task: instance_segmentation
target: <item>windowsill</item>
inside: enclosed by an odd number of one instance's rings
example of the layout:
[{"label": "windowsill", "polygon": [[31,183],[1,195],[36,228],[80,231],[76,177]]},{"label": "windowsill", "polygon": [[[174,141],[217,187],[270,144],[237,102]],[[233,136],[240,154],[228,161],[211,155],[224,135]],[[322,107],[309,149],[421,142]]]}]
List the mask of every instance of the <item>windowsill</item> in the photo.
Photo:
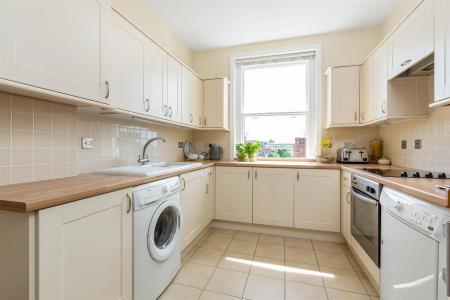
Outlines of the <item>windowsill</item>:
[{"label": "windowsill", "polygon": [[301,162],[316,162],[316,159],[314,158],[286,158],[268,157],[258,157],[257,156],[256,161],[282,161]]}]

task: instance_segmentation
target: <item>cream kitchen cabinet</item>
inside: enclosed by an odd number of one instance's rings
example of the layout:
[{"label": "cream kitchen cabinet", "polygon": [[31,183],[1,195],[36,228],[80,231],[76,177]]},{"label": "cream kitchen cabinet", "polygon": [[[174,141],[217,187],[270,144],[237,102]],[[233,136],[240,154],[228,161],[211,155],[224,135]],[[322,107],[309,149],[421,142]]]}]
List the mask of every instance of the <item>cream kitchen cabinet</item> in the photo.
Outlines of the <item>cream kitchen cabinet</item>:
[{"label": "cream kitchen cabinet", "polygon": [[433,0],[424,0],[393,33],[388,40],[388,69],[389,79],[392,79],[426,57],[433,53],[434,49],[433,41],[434,31],[434,26],[433,21],[434,13]]},{"label": "cream kitchen cabinet", "polygon": [[166,119],[177,122],[181,122],[181,92],[182,88],[181,83],[182,77],[181,64],[172,57],[168,55],[166,57],[167,61],[166,78],[167,81],[166,86],[165,102],[163,106],[163,112]]},{"label": "cream kitchen cabinet", "polygon": [[216,167],[216,199],[215,210],[216,214],[215,218],[221,220],[252,223],[252,168],[244,167]]},{"label": "cream kitchen cabinet", "polygon": [[318,230],[340,232],[340,170],[320,170],[302,169],[296,170],[294,188],[294,227],[297,228]]},{"label": "cream kitchen cabinet", "polygon": [[289,169],[273,168],[253,168],[253,223],[257,224],[293,227],[293,214],[294,188],[293,190],[294,181],[293,170]]},{"label": "cream kitchen cabinet", "polygon": [[191,108],[193,116],[193,125],[197,127],[202,127],[203,125],[204,120],[203,113],[203,81],[197,77],[198,76],[193,75],[192,80],[192,100],[191,104],[192,106]]},{"label": "cream kitchen cabinet", "polygon": [[435,89],[435,102],[449,98],[450,98],[450,0],[436,0],[435,2],[435,50],[434,57],[435,75],[434,79]]},{"label": "cream kitchen cabinet", "polygon": [[151,41],[147,39],[145,43],[144,64],[145,62],[144,77],[144,107],[145,113],[153,117],[160,118],[165,118],[163,109],[165,104],[165,85],[166,81],[164,77],[167,68],[166,59],[167,54],[157,45]]},{"label": "cream kitchen cabinet", "polygon": [[373,111],[371,115],[373,121],[387,116],[388,94],[388,61],[387,44],[383,42],[375,52],[373,56],[373,87],[374,85],[373,94],[373,99],[372,97],[373,104],[370,106]]},{"label": "cream kitchen cabinet", "polygon": [[351,240],[351,184],[350,186],[351,175],[349,172],[343,171],[341,174],[341,232],[344,237],[349,244]]},{"label": "cream kitchen cabinet", "polygon": [[204,114],[203,127],[208,128],[229,129],[229,89],[230,83],[227,78],[218,78],[216,79],[207,79],[203,81],[204,83],[203,89],[204,93],[203,104],[204,110]]},{"label": "cream kitchen cabinet", "polygon": [[360,115],[360,123],[365,123],[372,120],[374,118],[372,117],[374,106],[374,61],[372,56],[361,66],[361,86]]},{"label": "cream kitchen cabinet", "polygon": [[2,38],[1,48],[0,73],[8,79],[28,85],[82,98],[103,102],[108,102],[109,94],[108,51],[110,47],[108,37],[108,31],[110,11],[110,4],[108,0],[52,1],[37,0],[35,1],[7,1],[0,6],[0,34]]},{"label": "cream kitchen cabinet", "polygon": [[112,11],[111,38],[111,103],[114,107],[137,113],[145,113],[148,107],[149,103],[145,102],[144,97],[144,62],[145,42],[146,38],[134,27],[118,14]]},{"label": "cream kitchen cabinet", "polygon": [[62,205],[37,211],[37,254],[38,264],[37,273],[38,299],[114,299],[121,300],[132,299],[132,212],[131,201],[128,195],[129,190],[122,190],[110,193]]},{"label": "cream kitchen cabinet", "polygon": [[204,226],[208,225],[214,218],[215,212],[215,175],[214,168],[212,167],[204,170],[202,179],[202,183],[204,191],[203,202],[204,200],[202,217]]},{"label": "cream kitchen cabinet", "polygon": [[182,123],[192,126],[201,127],[203,123],[203,81],[194,74],[186,68],[182,66],[182,75],[181,79],[182,85],[181,91],[182,95]]},{"label": "cream kitchen cabinet", "polygon": [[360,66],[344,66],[329,68],[326,73],[327,83],[327,127],[343,126],[359,124],[360,116]]}]

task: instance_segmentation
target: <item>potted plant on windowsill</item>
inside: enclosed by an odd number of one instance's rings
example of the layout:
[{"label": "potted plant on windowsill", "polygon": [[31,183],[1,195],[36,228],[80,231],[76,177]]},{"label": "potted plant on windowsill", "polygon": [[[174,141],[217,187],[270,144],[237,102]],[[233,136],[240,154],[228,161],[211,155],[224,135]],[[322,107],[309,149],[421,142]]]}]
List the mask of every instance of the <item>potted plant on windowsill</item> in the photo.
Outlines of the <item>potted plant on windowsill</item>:
[{"label": "potted plant on windowsill", "polygon": [[317,161],[323,163],[331,163],[334,161],[334,157],[332,156],[330,152],[332,147],[333,147],[333,140],[331,139],[322,137],[320,140],[320,144],[319,144],[321,151],[321,155],[317,157]]},{"label": "potted plant on windowsill", "polygon": [[241,143],[242,144],[236,144],[235,149],[236,157],[238,161],[246,161],[247,159],[247,154],[246,150],[245,145]]},{"label": "potted plant on windowsill", "polygon": [[260,142],[258,141],[254,142],[246,143],[244,146],[246,152],[248,157],[249,161],[255,161],[255,157],[259,150],[260,146]]}]

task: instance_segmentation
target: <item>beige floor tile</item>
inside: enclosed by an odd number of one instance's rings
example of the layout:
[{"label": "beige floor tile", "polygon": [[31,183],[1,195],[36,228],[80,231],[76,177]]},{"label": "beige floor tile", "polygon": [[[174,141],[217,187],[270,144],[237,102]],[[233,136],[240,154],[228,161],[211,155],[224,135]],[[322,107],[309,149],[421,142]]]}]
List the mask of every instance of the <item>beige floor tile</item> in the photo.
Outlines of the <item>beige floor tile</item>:
[{"label": "beige floor tile", "polygon": [[363,270],[359,263],[357,261],[355,257],[350,253],[351,254],[346,253],[347,257],[349,260],[354,270],[358,272],[363,272]]},{"label": "beige floor tile", "polygon": [[197,247],[194,247],[192,246],[182,252],[182,261],[188,261],[190,259],[197,249]]},{"label": "beige floor tile", "polygon": [[308,249],[313,249],[312,242],[310,239],[306,239],[290,237],[286,237],[285,240],[285,245],[288,246],[303,248]]},{"label": "beige floor tile", "polygon": [[314,250],[309,249],[305,249],[296,247],[286,246],[286,252],[285,250],[286,259],[287,261],[291,261],[310,264],[317,265],[318,263],[317,264],[316,256]]},{"label": "beige floor tile", "polygon": [[259,242],[256,249],[255,256],[257,256],[271,258],[277,259],[284,260],[284,246],[282,245],[271,244],[263,243]]},{"label": "beige floor tile", "polygon": [[380,298],[379,297],[371,296],[370,299],[373,300],[380,300]]},{"label": "beige floor tile", "polygon": [[259,241],[259,242],[273,244],[280,245],[284,245],[284,236],[275,235],[261,234]]},{"label": "beige floor tile", "polygon": [[212,236],[220,237],[225,238],[233,238],[236,232],[235,230],[224,229],[220,228],[214,228],[214,230],[211,235]]},{"label": "beige floor tile", "polygon": [[249,273],[253,259],[253,256],[249,255],[242,254],[240,253],[226,252],[222,258],[218,266],[220,268],[226,269],[243,272]]},{"label": "beige floor tile", "polygon": [[249,299],[266,300],[284,300],[284,280],[273,278],[261,276],[250,274],[247,281],[247,285],[246,285],[243,298]]},{"label": "beige floor tile", "polygon": [[234,239],[240,240],[257,242],[259,239],[260,234],[259,233],[247,232],[241,231],[237,231],[234,237]]},{"label": "beige floor tile", "polygon": [[221,294],[208,291],[205,290],[200,297],[199,300],[240,300],[240,298],[235,297]]},{"label": "beige floor tile", "polygon": [[216,269],[206,287],[206,290],[232,296],[238,297],[242,297],[246,283],[248,275],[247,273],[221,269]]},{"label": "beige floor tile", "polygon": [[178,273],[172,282],[193,287],[204,289],[215,269],[216,268],[212,267],[196,264],[191,263],[187,263]]},{"label": "beige floor tile", "polygon": [[195,288],[181,285],[172,283],[169,286],[164,292],[158,299],[161,300],[194,300],[198,299],[202,292],[202,290],[200,289]]},{"label": "beige floor tile", "polygon": [[319,266],[323,267],[327,267],[338,268],[348,270],[353,270],[353,268],[350,262],[347,257],[344,253],[339,253],[324,251],[315,251]]},{"label": "beige floor tile", "polygon": [[280,260],[262,257],[254,257],[250,272],[251,274],[284,279],[284,261]]},{"label": "beige floor tile", "polygon": [[371,283],[367,276],[363,273],[356,272],[359,277],[363,285],[366,289],[367,293],[371,296],[378,296],[379,294],[378,292]]},{"label": "beige floor tile", "polygon": [[257,243],[258,242],[250,241],[246,241],[238,240],[234,239],[230,244],[227,250],[227,251],[245,254],[252,255],[254,255],[256,249]]},{"label": "beige floor tile", "polygon": [[208,238],[209,237],[208,235],[204,235],[204,236],[196,238],[192,243],[192,245],[196,247],[200,247]]},{"label": "beige floor tile", "polygon": [[211,249],[225,251],[228,247],[232,240],[231,239],[223,238],[215,236],[209,236],[205,241],[201,246],[201,247]]},{"label": "beige floor tile", "polygon": [[344,253],[343,244],[339,243],[330,242],[326,241],[321,241],[313,240],[312,242],[315,250],[326,251],[341,253]]},{"label": "beige floor tile", "polygon": [[288,300],[327,300],[327,295],[324,287],[317,286],[300,283],[296,282],[286,281],[286,295],[285,299]]},{"label": "beige floor tile", "polygon": [[353,292],[357,293],[366,294],[366,290],[360,280],[356,272],[347,270],[330,268],[324,267],[320,267],[321,271],[327,273],[334,275],[333,277],[323,277],[324,284],[327,288],[331,288]]},{"label": "beige floor tile", "polygon": [[322,274],[317,265],[313,265],[295,262],[285,261],[285,278],[286,280],[310,284],[321,286],[323,286]]},{"label": "beige floor tile", "polygon": [[370,300],[370,297],[367,295],[360,294],[344,291],[332,289],[327,288],[326,290],[328,295],[329,300]]},{"label": "beige floor tile", "polygon": [[217,266],[221,259],[223,254],[223,251],[219,251],[205,248],[198,248],[197,250],[190,259],[189,262],[201,264],[214,267]]}]

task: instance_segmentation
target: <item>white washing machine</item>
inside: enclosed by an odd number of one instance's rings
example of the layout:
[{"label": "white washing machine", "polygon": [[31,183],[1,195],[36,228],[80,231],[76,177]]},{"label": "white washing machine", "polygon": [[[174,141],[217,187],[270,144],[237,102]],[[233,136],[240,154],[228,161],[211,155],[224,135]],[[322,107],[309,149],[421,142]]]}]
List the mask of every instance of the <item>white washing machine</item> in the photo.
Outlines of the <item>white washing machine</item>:
[{"label": "white washing machine", "polygon": [[180,182],[178,177],[173,177],[137,187],[133,190],[133,271],[133,300],[152,300],[157,298],[165,289],[169,284],[180,268],[181,264],[181,226],[182,222],[180,204]]},{"label": "white washing machine", "polygon": [[383,188],[380,201],[382,208],[381,220],[380,287],[381,300],[447,300],[450,295],[448,269],[450,251],[448,237],[450,233],[450,210],[388,188]]}]

